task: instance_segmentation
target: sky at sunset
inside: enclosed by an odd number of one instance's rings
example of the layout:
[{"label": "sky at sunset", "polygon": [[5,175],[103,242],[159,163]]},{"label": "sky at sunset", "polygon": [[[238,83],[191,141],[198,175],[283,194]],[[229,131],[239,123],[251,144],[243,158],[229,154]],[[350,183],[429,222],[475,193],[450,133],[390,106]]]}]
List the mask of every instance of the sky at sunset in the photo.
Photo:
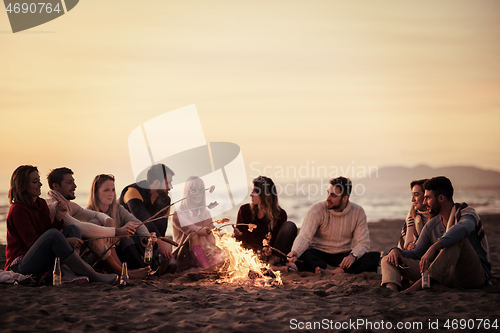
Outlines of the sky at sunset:
[{"label": "sky at sunset", "polygon": [[[6,192],[13,169],[22,164],[37,164],[43,177],[52,168],[66,166],[74,169],[79,191],[88,192],[93,175],[110,172],[116,176],[118,190],[134,180],[128,150],[128,135],[137,127],[153,117],[195,103],[207,141],[228,141],[240,146],[250,180],[266,167],[271,178],[279,167],[299,166],[415,166],[421,164],[432,166],[469,165],[500,171],[500,1],[417,1],[169,1],[83,0],[70,12],[50,22],[13,35],[5,10],[0,12],[0,191]],[[169,124],[166,132],[177,124]]]}]

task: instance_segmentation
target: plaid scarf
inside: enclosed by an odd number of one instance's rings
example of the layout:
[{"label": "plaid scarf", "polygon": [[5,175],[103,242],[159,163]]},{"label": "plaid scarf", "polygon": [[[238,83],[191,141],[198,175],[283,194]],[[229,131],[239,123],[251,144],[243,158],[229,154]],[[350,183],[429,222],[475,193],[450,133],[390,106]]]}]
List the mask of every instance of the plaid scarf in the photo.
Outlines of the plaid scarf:
[{"label": "plaid scarf", "polygon": [[[430,217],[428,213],[426,212],[415,211],[415,217],[412,217],[411,210],[406,219],[402,229],[399,241],[399,248],[406,249],[405,244],[407,245],[411,243],[416,243],[421,231],[425,224],[429,221]],[[414,227],[412,235],[407,235],[408,230],[410,227]]]},{"label": "plaid scarf", "polygon": [[490,263],[490,259],[489,248],[487,240],[482,223],[478,215],[474,209],[470,207],[465,203],[455,203],[450,215],[446,230],[447,231],[455,224],[457,223],[462,216],[467,215],[472,215],[476,222],[476,232],[480,242],[481,246],[486,254],[486,259],[489,265]]}]

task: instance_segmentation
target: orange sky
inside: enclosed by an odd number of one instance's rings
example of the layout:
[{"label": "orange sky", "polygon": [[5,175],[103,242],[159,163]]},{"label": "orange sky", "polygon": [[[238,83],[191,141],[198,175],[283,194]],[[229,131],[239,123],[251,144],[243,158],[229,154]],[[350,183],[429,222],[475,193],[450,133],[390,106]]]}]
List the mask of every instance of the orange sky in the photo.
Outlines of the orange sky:
[{"label": "orange sky", "polygon": [[36,164],[44,176],[52,167],[68,166],[74,170],[81,191],[88,191],[92,177],[100,172],[116,174],[118,189],[133,180],[127,145],[128,136],[133,129],[151,118],[187,105],[196,104],[207,141],[231,141],[241,146],[249,177],[256,177],[250,166],[299,166],[314,162],[316,166],[375,166],[427,164],[431,166],[470,165],[500,171],[500,1],[420,1],[416,3],[384,1],[358,3],[347,1],[170,1],[140,2],[128,0],[86,0],[80,2],[72,11],[53,21],[23,32],[12,34],[5,11],[0,13],[0,155],[0,191],[6,191],[12,171],[20,164]]}]

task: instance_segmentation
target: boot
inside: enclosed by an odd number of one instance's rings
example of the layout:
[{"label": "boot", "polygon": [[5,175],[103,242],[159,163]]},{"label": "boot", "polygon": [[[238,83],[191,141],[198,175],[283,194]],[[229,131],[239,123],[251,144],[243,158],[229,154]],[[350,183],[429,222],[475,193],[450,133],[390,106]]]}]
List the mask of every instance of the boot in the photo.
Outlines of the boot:
[{"label": "boot", "polygon": [[199,267],[206,268],[210,266],[203,249],[201,245],[196,245],[192,247],[191,252],[192,255],[195,259]]},{"label": "boot", "polygon": [[83,276],[87,276],[91,282],[102,282],[112,284],[117,281],[118,277],[116,274],[103,274],[95,272],[91,266],[84,261],[74,252],[66,259],[62,262],[70,268],[75,274]]},{"label": "boot", "polygon": [[62,278],[62,284],[87,284],[90,282],[89,281],[88,277],[84,276],[77,276],[71,271],[67,265],[63,264],[62,266],[61,264]]}]

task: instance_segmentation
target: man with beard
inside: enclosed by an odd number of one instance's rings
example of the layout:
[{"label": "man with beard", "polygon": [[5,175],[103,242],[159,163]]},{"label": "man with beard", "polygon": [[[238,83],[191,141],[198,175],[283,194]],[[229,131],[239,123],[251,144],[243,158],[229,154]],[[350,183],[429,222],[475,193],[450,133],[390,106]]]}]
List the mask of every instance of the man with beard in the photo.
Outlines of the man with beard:
[{"label": "man with beard", "polygon": [[[359,273],[365,271],[376,271],[380,256],[380,252],[368,252],[370,245],[369,233],[367,224],[366,215],[362,207],[349,201],[353,183],[348,178],[339,177],[331,180],[326,201],[322,201],[312,205],[307,213],[299,234],[293,243],[292,250],[288,255],[289,261],[296,263],[296,268],[302,271],[310,271],[318,274],[322,271],[333,274],[342,273]],[[294,265],[290,265],[293,270]]]},{"label": "man with beard", "polygon": [[[416,281],[406,292],[417,291],[423,289],[420,274],[427,271],[432,281],[453,288],[477,288],[487,284],[491,275],[488,245],[481,221],[475,210],[464,203],[453,203],[453,186],[448,178],[441,176],[430,179],[424,183],[424,202],[433,217],[424,227],[414,249],[410,250],[401,250],[394,247],[382,261],[382,285],[396,291],[401,288],[401,274],[412,281]],[[407,268],[401,270],[398,266]]]},{"label": "man with beard", "polygon": [[[138,219],[144,222],[171,204],[171,200],[168,194],[169,190],[173,188],[171,183],[174,172],[162,163],[151,166],[148,171],[146,180],[126,186],[120,194],[119,203],[124,207]],[[159,214],[159,219],[145,224],[150,233],[154,233],[158,236],[164,237],[167,229],[168,219],[170,208]],[[173,260],[171,251],[166,242],[159,240],[157,242],[159,253],[170,261],[171,267],[169,271],[175,270],[174,265],[176,260]]]}]

